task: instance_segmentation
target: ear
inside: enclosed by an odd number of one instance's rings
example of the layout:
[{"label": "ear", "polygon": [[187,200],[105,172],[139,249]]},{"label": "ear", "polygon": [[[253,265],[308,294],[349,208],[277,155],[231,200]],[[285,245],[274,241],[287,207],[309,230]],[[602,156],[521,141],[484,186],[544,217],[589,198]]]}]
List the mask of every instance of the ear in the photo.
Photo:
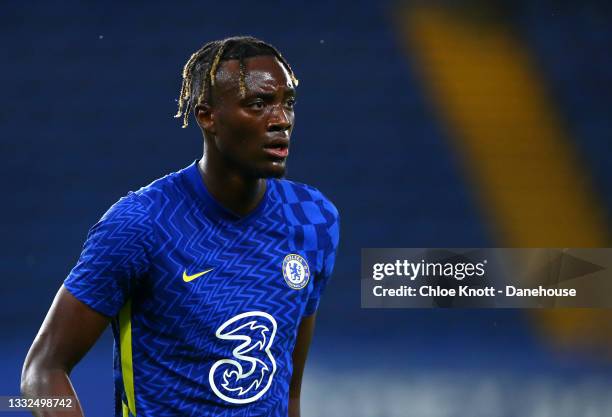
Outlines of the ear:
[{"label": "ear", "polygon": [[214,135],[215,133],[215,122],[214,113],[212,107],[207,103],[203,103],[196,106],[195,110],[195,114],[197,122],[201,129]]}]

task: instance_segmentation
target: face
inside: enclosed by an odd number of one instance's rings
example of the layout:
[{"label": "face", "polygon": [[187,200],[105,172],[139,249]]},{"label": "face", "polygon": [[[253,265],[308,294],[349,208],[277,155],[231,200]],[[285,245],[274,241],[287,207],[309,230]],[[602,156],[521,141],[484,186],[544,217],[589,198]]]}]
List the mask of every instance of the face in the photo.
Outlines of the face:
[{"label": "face", "polygon": [[207,110],[198,110],[198,121],[206,133],[208,146],[214,146],[214,150],[231,168],[239,171],[242,175],[259,178],[274,177],[282,177],[285,172],[291,134],[294,122],[295,87],[288,72],[276,58],[271,56],[260,56],[244,59],[245,95],[241,94],[239,81],[240,69],[238,60],[225,61],[220,64],[212,94],[212,102]]}]

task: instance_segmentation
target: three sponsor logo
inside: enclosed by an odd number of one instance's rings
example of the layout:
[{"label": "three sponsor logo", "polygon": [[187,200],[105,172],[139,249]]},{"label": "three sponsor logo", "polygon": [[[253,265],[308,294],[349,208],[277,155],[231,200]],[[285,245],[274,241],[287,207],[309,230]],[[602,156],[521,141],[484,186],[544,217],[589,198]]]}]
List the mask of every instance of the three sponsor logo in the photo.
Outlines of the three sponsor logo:
[{"label": "three sponsor logo", "polygon": [[[231,353],[230,357],[219,359],[212,365],[208,376],[210,386],[215,395],[224,401],[234,404],[245,404],[253,402],[260,398],[269,390],[276,372],[276,362],[271,350],[275,337],[278,325],[274,317],[264,311],[251,311],[236,315],[223,323],[216,331],[215,335],[218,339],[228,342],[238,343]],[[296,290],[304,289],[308,284],[311,275],[308,263],[303,257],[297,254],[287,254],[282,263],[282,271],[284,280],[289,287]],[[183,282],[190,282],[212,271],[214,267],[191,275],[183,271]]]}]

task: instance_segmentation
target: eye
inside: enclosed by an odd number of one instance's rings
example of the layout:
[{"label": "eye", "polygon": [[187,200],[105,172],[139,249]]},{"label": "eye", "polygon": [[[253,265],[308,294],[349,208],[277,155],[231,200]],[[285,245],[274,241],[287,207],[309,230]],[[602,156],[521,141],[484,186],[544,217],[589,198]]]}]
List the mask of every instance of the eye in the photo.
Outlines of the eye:
[{"label": "eye", "polygon": [[264,108],[264,104],[263,100],[257,100],[252,102],[247,106],[253,109],[260,110]]},{"label": "eye", "polygon": [[289,108],[293,109],[296,103],[296,99],[295,98],[291,98],[286,101],[286,106]]}]

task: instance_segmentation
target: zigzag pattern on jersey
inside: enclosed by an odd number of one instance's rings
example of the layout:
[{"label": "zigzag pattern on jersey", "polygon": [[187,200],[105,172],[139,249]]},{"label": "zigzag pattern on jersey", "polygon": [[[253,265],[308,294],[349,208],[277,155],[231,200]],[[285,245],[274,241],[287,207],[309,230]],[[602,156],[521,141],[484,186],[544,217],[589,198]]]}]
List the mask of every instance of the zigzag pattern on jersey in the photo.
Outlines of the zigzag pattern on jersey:
[{"label": "zigzag pattern on jersey", "polygon": [[134,194],[130,193],[112,206],[90,230],[79,260],[63,284],[75,297],[106,316],[114,317],[125,302],[132,291],[137,279],[147,272],[149,265],[149,255],[154,247],[151,224],[147,210],[138,202]]},{"label": "zigzag pattern on jersey", "polygon": [[[144,301],[155,305],[154,313],[146,317],[163,317],[164,324],[142,322],[148,329],[158,329],[158,335],[150,332],[141,339],[156,352],[156,359],[143,357],[143,364],[151,364],[141,373],[149,375],[148,381],[155,380],[159,382],[145,384],[152,391],[148,394],[141,391],[142,397],[155,397],[163,389],[176,402],[176,408],[168,412],[167,398],[156,407],[152,404],[146,408],[157,415],[170,415],[178,410],[185,414],[185,406],[195,415],[199,415],[198,408],[192,408],[195,402],[206,408],[215,407],[215,412],[222,412],[228,405],[210,394],[207,381],[209,368],[216,360],[231,356],[232,345],[219,350],[219,342],[214,336],[217,324],[241,312],[255,310],[266,311],[274,316],[279,327],[273,348],[274,356],[282,359],[274,377],[275,382],[262,399],[246,408],[235,409],[233,415],[262,415],[270,412],[271,402],[278,402],[278,398],[286,397],[291,370],[290,361],[297,326],[301,317],[307,292],[297,293],[303,297],[302,302],[286,302],[284,287],[280,262],[289,251],[295,251],[299,248],[288,238],[293,235],[278,198],[272,200],[262,215],[246,228],[215,222],[201,215],[207,208],[199,204],[192,205],[186,210],[184,198],[177,206],[169,203],[177,200],[165,192],[160,194],[155,225],[162,242],[171,242],[192,257],[192,264],[207,268],[222,264],[223,274],[218,276],[213,272],[202,280],[193,282],[196,290],[186,295],[176,290],[176,271],[186,267],[185,259],[170,252],[166,254],[176,269],[170,268],[154,283],[153,293],[164,293],[164,300]],[[159,333],[180,334],[182,340],[175,340],[159,337]],[[181,375],[169,387],[167,374]],[[181,308],[177,309],[173,299],[180,299]],[[193,310],[198,312],[198,318],[188,316]],[[168,357],[169,361],[160,368],[160,361]],[[134,362],[140,364],[140,359],[135,352]],[[187,215],[176,216],[180,212]]]},{"label": "zigzag pattern on jersey", "polygon": [[[149,274],[143,266],[133,273],[139,276],[124,293],[132,292],[132,349],[137,415],[173,416],[178,415],[263,416],[286,416],[292,352],[298,325],[312,298],[320,293],[320,275],[324,275],[325,261],[334,250],[333,239],[329,231],[337,218],[334,207],[315,189],[285,181],[270,181],[269,200],[263,211],[249,222],[222,220],[189,188],[184,170],[158,180],[129,197],[130,204],[118,202],[106,224],[114,226],[105,236],[123,241],[95,243],[103,249],[131,253],[137,260],[121,258],[129,264],[150,262]],[[260,311],[273,315],[278,329],[271,350],[277,366],[272,385],[258,401],[244,405],[229,404],[215,395],[209,387],[208,375],[212,365],[220,359],[231,358],[235,343],[218,339],[215,334],[220,325],[240,313]],[[312,275],[307,287],[298,291],[289,288],[284,281],[281,264],[288,253],[297,253],[307,259]],[[182,282],[181,273],[193,274],[210,268],[214,270],[190,283]],[[101,291],[91,292],[90,286],[87,290],[87,298],[97,297]]]}]

